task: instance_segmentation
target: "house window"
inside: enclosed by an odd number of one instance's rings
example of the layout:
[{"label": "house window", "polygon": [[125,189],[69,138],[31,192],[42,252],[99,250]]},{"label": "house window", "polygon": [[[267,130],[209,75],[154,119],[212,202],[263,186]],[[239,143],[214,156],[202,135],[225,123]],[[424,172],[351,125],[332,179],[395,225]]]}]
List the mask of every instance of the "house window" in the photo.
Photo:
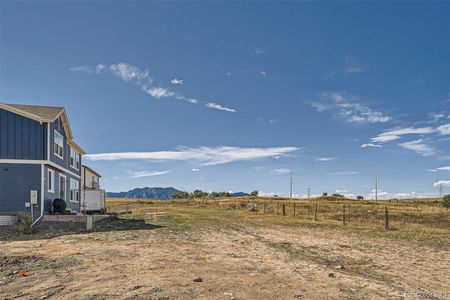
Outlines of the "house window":
[{"label": "house window", "polygon": [[75,202],[79,202],[79,181],[72,179],[70,179],[70,201]]},{"label": "house window", "polygon": [[74,168],[78,170],[79,170],[80,162],[80,157],[78,153],[76,152],[71,148],[70,149],[70,165]]},{"label": "house window", "polygon": [[54,193],[55,176],[55,172],[54,171],[49,169],[48,172],[48,179],[47,177],[48,192]]},{"label": "house window", "polygon": [[57,131],[55,129],[54,134],[54,152],[58,157],[63,158],[64,141],[64,137]]}]

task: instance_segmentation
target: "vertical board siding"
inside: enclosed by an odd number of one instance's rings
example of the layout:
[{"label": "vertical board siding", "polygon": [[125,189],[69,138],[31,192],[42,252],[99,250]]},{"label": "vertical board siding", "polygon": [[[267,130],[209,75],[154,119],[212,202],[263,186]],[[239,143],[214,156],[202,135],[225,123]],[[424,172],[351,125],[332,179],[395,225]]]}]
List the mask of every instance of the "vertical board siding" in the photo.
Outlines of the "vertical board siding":
[{"label": "vertical board siding", "polygon": [[[57,124],[60,120],[59,118],[50,124],[50,161],[51,161],[66,169],[71,171],[79,176],[81,173],[81,156],[80,159],[80,168],[78,171],[70,166],[70,146],[68,145],[67,136],[62,125],[60,129],[57,128]],[[54,139],[55,138],[54,133],[55,130],[59,132],[64,138],[63,160],[55,154],[55,150]]]},{"label": "vertical board siding", "polygon": [[[45,174],[44,197],[44,211],[47,213],[51,211],[52,204],[54,199],[60,198],[60,184],[59,180],[61,174],[66,176],[66,185],[65,183],[66,191],[65,200],[67,205],[67,209],[69,209],[75,212],[80,212],[80,202],[70,202],[70,179],[74,179],[80,183],[80,179],[76,178],[68,173],[62,172],[59,170],[51,167],[45,166]],[[55,172],[54,185],[54,192],[50,192],[48,189],[48,171],[49,169]],[[81,195],[81,183],[80,185],[80,197]]]},{"label": "vertical board siding", "polygon": [[0,159],[23,159],[40,160],[44,159],[45,135],[46,126],[38,122],[5,110],[0,108]]},{"label": "vertical board siding", "polygon": [[35,219],[40,215],[41,195],[40,187],[41,183],[41,164],[6,164],[0,163],[0,213],[9,213],[26,212],[30,210],[25,207],[25,203],[30,201],[30,190],[38,190],[38,205],[35,206],[34,213]]}]

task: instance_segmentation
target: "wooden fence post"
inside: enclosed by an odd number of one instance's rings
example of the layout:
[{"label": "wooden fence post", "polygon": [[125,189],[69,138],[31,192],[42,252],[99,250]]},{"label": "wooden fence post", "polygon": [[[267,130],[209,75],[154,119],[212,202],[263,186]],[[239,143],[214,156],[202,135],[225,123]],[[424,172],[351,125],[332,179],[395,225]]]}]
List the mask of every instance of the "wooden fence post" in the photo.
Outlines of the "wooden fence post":
[{"label": "wooden fence post", "polygon": [[386,205],[385,210],[385,230],[389,230],[389,217],[388,208]]},{"label": "wooden fence post", "polygon": [[278,215],[279,208],[279,204],[277,201],[277,205],[276,214]]},{"label": "wooden fence post", "polygon": [[293,214],[295,218],[296,215],[296,205],[294,202],[294,211]]},{"label": "wooden fence post", "polygon": [[317,221],[317,203],[315,204],[314,215],[314,221]]},{"label": "wooden fence post", "polygon": [[346,224],[346,216],[345,203],[343,206],[343,215],[342,220],[344,227]]},{"label": "wooden fence post", "polygon": [[283,216],[286,216],[285,205],[286,204],[282,204],[282,208]]}]

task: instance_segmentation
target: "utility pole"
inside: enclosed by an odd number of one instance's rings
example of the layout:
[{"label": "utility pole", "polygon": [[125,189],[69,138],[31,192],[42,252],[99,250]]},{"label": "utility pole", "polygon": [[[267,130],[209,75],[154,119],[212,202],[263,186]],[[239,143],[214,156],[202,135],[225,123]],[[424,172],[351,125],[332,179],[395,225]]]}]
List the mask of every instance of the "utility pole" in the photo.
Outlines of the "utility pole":
[{"label": "utility pole", "polygon": [[308,186],[307,191],[308,199],[310,199],[310,189]]},{"label": "utility pole", "polygon": [[292,181],[292,169],[290,172],[290,199],[292,199],[293,184]]},{"label": "utility pole", "polygon": [[377,202],[378,198],[378,175],[375,175],[374,181],[375,187],[375,199]]}]

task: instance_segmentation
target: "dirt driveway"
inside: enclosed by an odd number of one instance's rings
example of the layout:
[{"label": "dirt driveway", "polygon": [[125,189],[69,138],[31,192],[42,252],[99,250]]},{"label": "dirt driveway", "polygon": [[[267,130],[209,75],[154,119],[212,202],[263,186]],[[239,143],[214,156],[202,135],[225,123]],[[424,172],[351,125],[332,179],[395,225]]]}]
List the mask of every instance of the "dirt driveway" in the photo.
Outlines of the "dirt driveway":
[{"label": "dirt driveway", "polygon": [[[450,255],[449,250],[412,242],[381,237],[368,237],[335,229],[277,225],[263,227],[224,221],[222,226],[188,225],[169,217],[162,217],[152,221],[163,226],[142,229],[116,230],[83,234],[68,234],[31,240],[0,241],[0,299],[397,299],[425,297],[432,299],[450,299]],[[202,282],[193,282],[194,277],[201,277]],[[21,276],[20,271],[28,271],[28,276]]]}]

